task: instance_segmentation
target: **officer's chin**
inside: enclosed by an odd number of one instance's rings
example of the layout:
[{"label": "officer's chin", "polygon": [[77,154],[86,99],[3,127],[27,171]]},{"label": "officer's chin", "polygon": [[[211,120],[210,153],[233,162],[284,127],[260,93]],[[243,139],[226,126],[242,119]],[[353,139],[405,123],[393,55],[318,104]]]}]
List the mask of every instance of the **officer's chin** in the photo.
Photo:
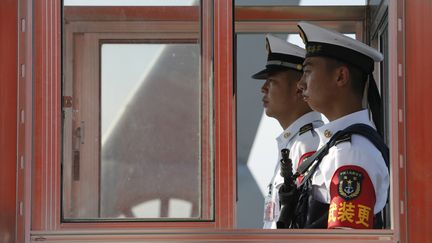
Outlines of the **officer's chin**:
[{"label": "officer's chin", "polygon": [[272,113],[270,109],[266,108],[265,107],[265,112],[266,116],[274,118],[274,114]]}]

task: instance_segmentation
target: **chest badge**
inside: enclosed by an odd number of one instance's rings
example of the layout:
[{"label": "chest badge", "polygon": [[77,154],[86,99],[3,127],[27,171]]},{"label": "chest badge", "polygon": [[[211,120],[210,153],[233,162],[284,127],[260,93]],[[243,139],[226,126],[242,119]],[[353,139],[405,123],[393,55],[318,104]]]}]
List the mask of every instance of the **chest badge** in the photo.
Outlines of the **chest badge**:
[{"label": "chest badge", "polygon": [[350,169],[348,169],[340,172],[338,178],[339,178],[338,189],[338,194],[343,198],[348,201],[358,197],[361,192],[361,183],[363,178],[363,174],[360,172]]}]

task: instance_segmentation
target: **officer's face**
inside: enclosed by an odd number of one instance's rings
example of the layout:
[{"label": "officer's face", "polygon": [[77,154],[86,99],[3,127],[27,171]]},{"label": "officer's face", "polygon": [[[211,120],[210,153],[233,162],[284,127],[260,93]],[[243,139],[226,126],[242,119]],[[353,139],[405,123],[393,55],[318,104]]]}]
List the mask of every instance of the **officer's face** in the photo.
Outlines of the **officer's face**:
[{"label": "officer's face", "polygon": [[313,110],[323,113],[325,115],[327,110],[331,108],[331,104],[335,94],[337,91],[334,80],[335,76],[327,67],[326,62],[328,59],[321,57],[310,57],[306,58],[303,64],[303,75],[301,79],[298,83],[298,87],[302,92],[304,100],[306,101]]},{"label": "officer's face", "polygon": [[294,77],[298,79],[298,75],[293,75],[288,71],[283,71],[275,73],[270,73],[261,89],[261,91],[264,95],[262,99],[265,110],[267,116],[276,118],[277,119],[281,119],[288,114],[291,110],[296,101],[296,93],[299,93],[300,91],[297,87],[297,81]]}]

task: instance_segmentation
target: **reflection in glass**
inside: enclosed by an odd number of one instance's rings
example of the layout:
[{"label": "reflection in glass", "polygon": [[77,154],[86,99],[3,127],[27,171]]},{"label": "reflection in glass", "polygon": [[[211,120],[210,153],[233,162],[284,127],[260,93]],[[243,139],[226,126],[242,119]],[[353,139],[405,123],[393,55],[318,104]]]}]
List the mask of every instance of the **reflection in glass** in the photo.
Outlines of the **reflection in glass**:
[{"label": "reflection in glass", "polygon": [[101,218],[117,217],[121,215],[137,218],[146,217],[186,217],[199,217],[200,165],[199,157],[200,141],[200,119],[199,108],[200,96],[199,73],[199,46],[195,44],[103,44],[101,54],[101,133],[102,137],[101,156]]},{"label": "reflection in glass", "polygon": [[[101,221],[200,221],[213,219],[213,176],[212,133],[213,129],[212,74],[212,1],[184,0],[63,0],[63,33],[62,134],[62,222]],[[154,14],[151,21],[147,19],[147,13]],[[189,18],[189,13],[196,17]],[[162,21],[154,21],[153,17]]]}]

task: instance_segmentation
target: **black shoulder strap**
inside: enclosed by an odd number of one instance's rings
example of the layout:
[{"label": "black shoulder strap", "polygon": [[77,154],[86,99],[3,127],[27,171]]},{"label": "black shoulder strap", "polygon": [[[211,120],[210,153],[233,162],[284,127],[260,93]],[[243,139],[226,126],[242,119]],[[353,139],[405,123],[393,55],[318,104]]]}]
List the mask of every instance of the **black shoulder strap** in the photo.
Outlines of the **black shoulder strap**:
[{"label": "black shoulder strap", "polygon": [[344,139],[348,135],[355,134],[360,135],[366,138],[373,143],[376,148],[380,151],[388,168],[389,168],[389,150],[387,146],[381,137],[375,129],[365,124],[354,124],[348,127],[343,130],[339,131],[321,148],[311,156],[299,166],[295,175],[294,176],[304,175],[305,177],[303,180],[302,184],[309,178],[316,167],[321,161],[323,157],[327,154],[330,148],[339,142],[340,139]]},{"label": "black shoulder strap", "polygon": [[389,168],[389,150],[387,146],[384,142],[382,138],[377,131],[373,128],[365,124],[359,124],[354,124],[341,131],[340,137],[346,134],[355,134],[360,135],[368,139],[381,153],[384,160],[386,164],[387,168]]}]

